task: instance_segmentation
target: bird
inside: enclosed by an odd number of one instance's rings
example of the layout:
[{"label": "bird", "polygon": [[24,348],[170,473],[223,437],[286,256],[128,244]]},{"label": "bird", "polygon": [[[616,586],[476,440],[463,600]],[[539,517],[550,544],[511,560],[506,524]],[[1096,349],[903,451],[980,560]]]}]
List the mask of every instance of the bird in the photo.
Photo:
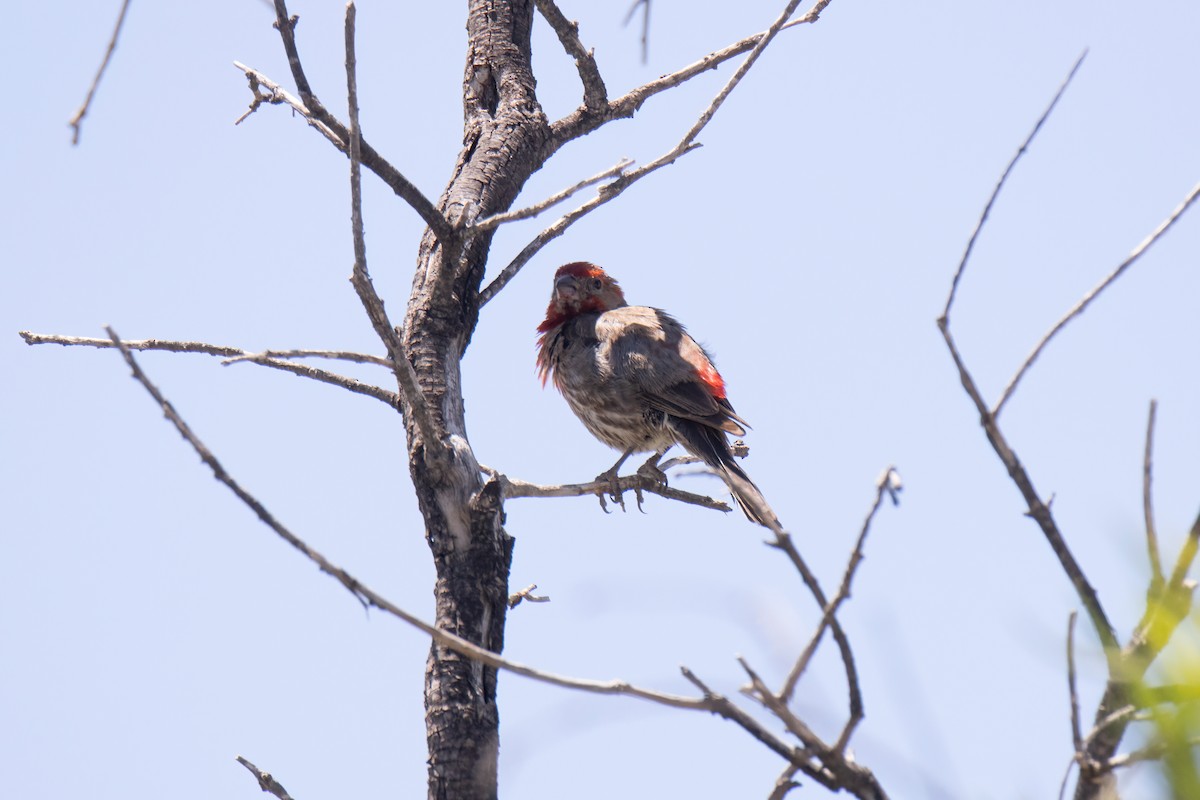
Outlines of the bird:
[{"label": "bird", "polygon": [[663,483],[667,478],[657,464],[667,449],[677,444],[714,470],[722,478],[748,519],[771,530],[781,530],[777,516],[753,481],[735,460],[727,435],[744,436],[749,426],[728,401],[725,383],[707,351],[667,312],[657,308],[629,305],[618,282],[598,265],[580,261],[562,265],[554,274],[553,289],[544,321],[537,327],[537,370],[544,387],[551,380],[588,431],[600,441],[622,453],[617,462],[596,479],[616,487],[618,470],[633,453],[653,453],[637,473]]}]

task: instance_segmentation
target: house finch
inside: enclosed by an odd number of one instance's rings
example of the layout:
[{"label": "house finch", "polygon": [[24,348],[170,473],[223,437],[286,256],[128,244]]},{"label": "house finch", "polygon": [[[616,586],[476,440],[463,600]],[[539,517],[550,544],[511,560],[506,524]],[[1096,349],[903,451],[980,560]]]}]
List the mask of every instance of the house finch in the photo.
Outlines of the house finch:
[{"label": "house finch", "polygon": [[655,308],[628,305],[617,282],[596,265],[576,261],[557,269],[546,318],[539,326],[537,365],[543,384],[550,377],[586,428],[599,440],[623,453],[615,465],[596,479],[616,483],[617,470],[633,452],[654,453],[638,473],[666,481],[657,460],[676,443],[718,472],[749,519],[773,530],[779,527],[778,519],[758,489],[734,459],[726,435],[744,436],[746,424],[727,400],[724,382],[705,350],[668,313]]}]

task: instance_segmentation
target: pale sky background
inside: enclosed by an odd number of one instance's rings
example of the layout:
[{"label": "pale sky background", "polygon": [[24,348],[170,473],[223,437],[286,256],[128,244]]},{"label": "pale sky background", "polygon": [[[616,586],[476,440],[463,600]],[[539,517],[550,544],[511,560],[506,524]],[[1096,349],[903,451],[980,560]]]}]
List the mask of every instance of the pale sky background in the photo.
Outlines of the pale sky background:
[{"label": "pale sky background", "polygon": [[[716,354],[738,411],[754,425],[748,468],[828,587],[836,584],[883,467],[894,462],[907,482],[901,507],[881,510],[843,620],[856,649],[867,713],[852,746],[895,798],[1053,798],[1071,755],[1063,638],[1077,598],[986,441],[934,325],[965,242],[996,179],[1082,49],[1091,51],[1076,81],[1002,195],[963,283],[954,321],[961,348],[991,400],[1045,330],[1171,212],[1200,176],[1200,6],[1192,2],[833,2],[818,25],[783,33],[700,138],[705,147],[643,181],[547,247],[485,311],[463,366],[470,438],[481,461],[528,481],[585,481],[614,459],[535,378],[533,343],[556,265],[592,259],[619,277],[631,302],[667,308]],[[24,346],[17,330],[98,336],[107,322],[126,338],[192,339],[251,348],[317,347],[381,351],[347,280],[352,262],[346,159],[281,106],[232,126],[250,100],[237,58],[291,85],[268,5],[251,0],[196,4],[136,2],[77,149],[66,125],[93,77],[120,3],[10,3],[0,30],[0,64],[6,77],[0,357],[7,380],[0,416],[4,556],[0,572],[0,798],[259,798],[238,753],[275,774],[297,799],[424,796],[426,760],[421,688],[428,639],[359,603],[273,535],[197,461],[112,351]],[[535,583],[554,600],[510,614],[505,654],[554,672],[689,693],[680,663],[728,695],[743,683],[738,653],[777,684],[820,615],[787,563],[745,519],[649,498],[645,513],[603,515],[592,498],[510,501],[507,528],[516,540],[511,587]],[[1147,577],[1141,518],[1141,456],[1149,399],[1160,400],[1155,491],[1165,558],[1171,561],[1200,501],[1200,212],[1194,211],[1045,352],[1007,409],[1002,423],[1125,639],[1141,610]],[[400,419],[379,402],[249,364],[225,367],[207,356],[146,353],[140,363],[237,479],[312,545],[408,611],[432,617],[432,569],[406,468]],[[502,674],[501,794],[506,798],[766,797],[783,763],[730,722],[625,698],[585,696]],[[360,2],[359,83],[365,136],[430,196],[440,195],[460,145],[465,4]],[[637,28],[620,25],[628,5],[564,2],[616,95],[769,24],[783,3],[655,3],[648,65],[640,62]],[[645,163],[674,143],[734,69],[726,65],[559,153],[525,188],[523,206],[629,156]],[[421,234],[417,216],[369,174],[365,179],[368,256],[376,284],[399,319]],[[317,94],[343,115],[342,2],[296,2],[300,48]],[[845,685],[831,647],[799,687],[798,711],[829,736],[845,717]],[[554,119],[579,103],[578,76],[540,17],[534,35],[540,97]],[[1080,684],[1085,716],[1094,710],[1104,671],[1094,635],[1080,624]],[[492,250],[492,275],[555,215],[503,229]],[[1151,766],[1127,778],[1129,798],[1161,794]],[[677,478],[676,485],[724,495],[711,478]],[[389,385],[383,369],[355,373]]]}]

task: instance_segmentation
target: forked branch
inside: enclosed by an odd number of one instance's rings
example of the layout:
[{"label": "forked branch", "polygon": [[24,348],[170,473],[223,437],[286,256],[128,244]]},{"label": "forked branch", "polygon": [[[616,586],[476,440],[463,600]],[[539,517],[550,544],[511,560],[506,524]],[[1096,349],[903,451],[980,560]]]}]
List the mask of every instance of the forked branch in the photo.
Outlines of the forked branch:
[{"label": "forked branch", "polygon": [[649,96],[678,85],[708,69],[748,50],[749,54],[676,145],[657,158],[637,168],[622,173],[612,181],[600,185],[595,196],[561,217],[534,237],[481,293],[481,303],[492,298],[547,244],[563,234],[574,223],[600,206],[614,199],[640,179],[675,161],[700,146],[696,139],[781,29],[798,24],[815,22],[831,0],[818,0],[805,16],[788,23],[802,0],[790,0],[775,22],[763,33],[745,39],[735,45],[701,60],[708,65],[698,69],[687,68],[643,87],[610,104],[603,115],[588,113],[586,106],[574,115],[553,125],[554,149],[597,128],[605,122],[632,115]]},{"label": "forked branch", "polygon": [[[276,15],[275,26],[279,31],[299,97],[292,96],[264,74],[235,61],[235,65],[245,73],[251,81],[251,89],[255,96],[251,112],[262,103],[257,86],[265,86],[273,92],[271,102],[286,102],[324,135],[338,149],[350,157],[350,130],[324,107],[311,88],[299,55],[294,32],[298,17],[289,16],[284,0],[274,0]],[[381,179],[418,214],[442,243],[449,244],[454,236],[451,226],[444,216],[422,192],[359,135],[360,162]]]},{"label": "forked branch", "polygon": [[[394,409],[399,409],[399,395],[372,384],[305,364],[299,364],[285,359],[296,357],[315,357],[334,358],[365,363],[376,363],[380,360],[377,356],[337,351],[318,351],[300,350],[256,352],[229,346],[214,345],[202,342],[148,339],[123,341],[125,348],[132,350],[157,350],[171,352],[196,353],[227,357],[223,364],[230,364],[245,361],[280,370],[343,388],[349,391],[378,399]],[[117,346],[109,339],[43,334],[21,330],[20,334],[28,345],[52,344],[105,348]]]},{"label": "forked branch", "polygon": [[78,145],[81,133],[83,120],[89,111],[94,97],[102,78],[105,73],[113,55],[129,8],[130,0],[123,0],[116,23],[100,65],[95,75],[82,104],[70,120],[69,125],[72,129],[72,145]]},{"label": "forked branch", "polygon": [[985,206],[953,278],[946,305],[938,324],[963,386],[978,412],[986,437],[1028,505],[1028,514],[1039,526],[1076,591],[1103,646],[1109,679],[1097,709],[1095,728],[1086,736],[1082,736],[1079,720],[1074,657],[1074,615],[1068,633],[1068,689],[1070,694],[1072,739],[1079,772],[1075,793],[1076,800],[1090,800],[1100,796],[1113,781],[1112,769],[1129,762],[1113,755],[1135,713],[1144,675],[1191,608],[1195,584],[1185,579],[1200,547],[1200,515],[1179,554],[1169,579],[1164,582],[1153,518],[1150,491],[1155,404],[1151,405],[1143,464],[1143,499],[1148,554],[1152,574],[1146,609],[1128,642],[1122,648],[1093,587],[1071,552],[1046,501],[1042,500],[1027,472],[999,427],[998,416],[1029,368],[1055,335],[1101,294],[1180,218],[1200,195],[1199,183],[1178,207],[1104,279],[1065,314],[1036,345],[1005,388],[995,406],[989,408],[955,342],[950,329],[950,314],[959,285],[975,244],[1001,188],[1062,95],[1079,66],[1078,60],[1056,95],[1002,175]]}]

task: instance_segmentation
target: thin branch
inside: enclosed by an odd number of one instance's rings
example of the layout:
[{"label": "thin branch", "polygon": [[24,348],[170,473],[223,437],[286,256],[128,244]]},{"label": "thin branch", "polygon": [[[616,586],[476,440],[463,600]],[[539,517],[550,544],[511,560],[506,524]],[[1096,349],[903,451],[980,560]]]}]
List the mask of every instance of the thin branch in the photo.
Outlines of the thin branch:
[{"label": "thin branch", "polygon": [[1111,669],[1115,669],[1120,649],[1115,632],[1094,589],[1067,544],[1047,503],[1042,500],[1026,470],[1004,436],[986,404],[958,349],[949,327],[949,317],[943,316],[937,322],[958,372],[961,383],[980,415],[981,425],[994,451],[1004,465],[1010,477],[1027,504],[1028,514],[1039,526],[1080,599],[1103,647]]},{"label": "thin branch", "polygon": [[1157,595],[1161,590],[1164,578],[1154,518],[1152,496],[1153,440],[1156,417],[1157,401],[1152,399],[1149,406],[1143,464],[1143,505],[1147,550],[1152,573],[1150,590],[1152,595]]},{"label": "thin branch", "polygon": [[[827,628],[833,624],[840,605],[850,597],[852,582],[858,567],[864,556],[864,546],[873,521],[883,503],[884,496],[890,496],[894,503],[898,502],[896,494],[901,484],[894,466],[889,465],[878,478],[876,484],[876,497],[865,519],[848,562],[840,585],[836,594],[825,607],[817,629],[797,660],[778,697],[784,704],[789,701],[800,677],[804,674]],[[844,752],[855,729],[863,718],[864,713],[861,701],[857,705],[851,701],[849,717],[833,748],[833,752],[840,754]]]},{"label": "thin branch", "polygon": [[[127,349],[144,351],[149,350],[203,354],[231,357],[223,364],[243,360],[280,370],[346,389],[352,392],[375,398],[395,409],[399,409],[399,396],[395,393],[369,383],[365,383],[353,378],[303,364],[298,364],[235,347],[215,345],[199,342],[148,339],[123,341]],[[111,339],[39,334],[21,330],[20,334],[28,345],[52,344],[106,348],[115,346]]]},{"label": "thin branch", "polygon": [[[680,69],[662,76],[643,85],[610,102],[606,111],[599,115],[589,113],[586,108],[579,109],[551,125],[551,130],[559,145],[587,134],[610,121],[632,117],[649,98],[680,85],[754,48],[768,32],[764,31],[749,36],[711,53]],[[780,31],[801,25],[815,23],[831,0],[819,0],[812,9],[804,15],[783,25]]]},{"label": "thin branch", "polygon": [[348,351],[319,350],[301,349],[289,349],[287,350],[268,350],[231,357],[223,360],[221,365],[229,365],[243,361],[258,361],[262,359],[278,359],[319,358],[377,365],[390,369],[392,365],[389,359],[378,356]]},{"label": "thin branch", "polygon": [[674,81],[652,91],[646,88],[656,84],[648,84],[635,92],[645,90],[646,94],[635,102],[631,98],[633,93],[609,104],[609,110],[603,117],[587,116],[588,125],[563,127],[564,120],[551,126],[557,141],[553,147],[561,147],[565,142],[594,130],[605,121],[623,116],[631,116],[648,96],[681,83],[693,76],[747,50],[751,51],[743,63],[676,146],[654,160],[599,187],[596,196],[561,217],[542,231],[517,254],[486,289],[488,300],[506,284],[547,244],[563,234],[571,225],[593,210],[615,198],[635,182],[701,146],[694,140],[778,32],[786,27],[816,20],[831,0],[819,0],[807,14],[791,23],[786,22],[802,0],[791,0],[782,14],[766,32],[743,40],[744,48],[731,50],[729,54],[707,63],[705,67],[685,75],[687,69],[676,73]]},{"label": "thin branch", "polygon": [[780,775],[777,779],[772,791],[767,800],[783,800],[789,794],[792,789],[800,788],[801,784],[792,780],[798,770],[795,765],[789,764]]},{"label": "thin branch", "polygon": [[293,800],[285,788],[269,773],[262,771],[250,761],[241,756],[237,756],[235,759],[253,774],[254,774],[262,791],[272,794],[279,800]]},{"label": "thin branch", "polygon": [[599,681],[566,677],[538,670],[504,658],[452,633],[442,630],[407,612],[372,590],[303,541],[273,516],[261,502],[238,484],[192,430],[140,368],[130,348],[109,328],[109,335],[137,379],[158,404],[166,417],[211,470],[215,478],[228,488],[280,537],[314,563],[321,571],[337,580],[364,606],[377,608],[423,631],[439,644],[491,667],[501,669],[549,684],[601,694],[613,694],[637,697],[675,708],[716,711],[706,699],[669,694],[641,688],[622,681]]},{"label": "thin branch", "polygon": [[871,525],[882,504],[884,496],[895,491],[894,484],[899,482],[892,476],[897,475],[894,466],[889,465],[876,482],[876,496],[866,517],[846,568],[840,587],[832,600],[825,605],[822,617],[814,634],[791,670],[779,695],[780,699],[785,703],[789,701],[800,677],[804,674],[826,630],[832,622],[841,603],[849,597],[851,585],[856,570],[863,557],[863,548]]},{"label": "thin branch", "polygon": [[750,678],[753,697],[761,702],[803,745],[804,760],[800,761],[793,759],[791,763],[829,788],[846,790],[858,797],[878,800],[887,797],[869,769],[854,762],[853,758],[844,752],[844,744],[830,748],[801,720],[795,715],[779,697],[770,692],[765,683],[743,658],[739,657],[738,661]]},{"label": "thin branch", "polygon": [[783,723],[788,730],[802,743],[806,750],[816,754],[818,758],[829,752],[829,748],[809,726],[797,717],[780,697],[773,693],[744,657],[738,656],[737,660],[750,679],[750,684],[746,693],[758,701]]},{"label": "thin branch", "polygon": [[625,169],[633,163],[632,159],[623,158],[618,164],[579,182],[526,208],[494,215],[470,225],[466,231],[467,235],[472,235],[492,229],[502,224],[534,217],[551,207],[569,198],[584,188],[622,174]]},{"label": "thin branch", "polygon": [[[264,102],[275,104],[286,104],[299,114],[338,149],[345,152],[347,148],[345,139],[339,136],[333,129],[318,118],[302,99],[292,94],[263,73],[235,60],[232,64],[246,75],[254,97],[250,109],[235,121],[235,125],[240,123]],[[265,96],[259,91],[264,86],[270,93]]]},{"label": "thin branch", "polygon": [[[297,17],[289,17],[284,0],[274,0],[276,15],[275,26],[279,31],[291,72],[300,98],[291,97],[265,75],[238,62],[234,62],[239,69],[273,91],[301,114],[342,152],[349,156],[349,129],[327,110],[313,92],[305,74],[298,52],[294,34]],[[414,210],[443,244],[451,242],[454,234],[451,226],[444,216],[420,190],[364,140],[360,140],[361,163],[373,172]]]},{"label": "thin branch", "polygon": [[990,410],[958,349],[950,329],[950,313],[959,283],[978,237],[986,221],[995,200],[1011,172],[1057,104],[1086,56],[1086,51],[1079,58],[998,182],[982,213],[952,280],[951,287],[944,310],[937,323],[958,372],[961,383],[980,415],[981,425],[990,443],[1026,502],[1029,516],[1037,522],[1081,600],[1104,648],[1111,672],[1117,665],[1120,649],[1115,633],[1094,589],[1068,547],[1047,504],[1043,502],[1025,469],[1007,442],[997,423],[995,412]]},{"label": "thin branch", "polygon": [[715,692],[709,687],[687,667],[681,667],[682,675],[703,693],[705,701],[711,704],[711,711],[737,724],[762,743],[807,774],[832,789],[832,776],[824,774],[804,757],[803,752],[784,741],[767,729],[756,719],[734,704],[727,698]]},{"label": "thin branch", "polygon": [[[500,656],[452,633],[440,629],[405,611],[375,592],[299,538],[271,514],[261,502],[238,484],[195,434],[141,369],[128,346],[109,328],[108,332],[114,346],[118,348],[135,377],[159,405],[166,417],[212,471],[215,477],[227,487],[281,538],[344,586],[365,607],[374,607],[421,630],[439,644],[486,665],[548,684],[599,694],[637,697],[669,707],[710,712],[731,720],[811,777],[832,788],[840,778],[850,782],[842,786],[861,798],[887,798],[885,793],[867,768],[843,760],[844,775],[834,775],[826,769],[810,763],[805,752],[788,745],[727,699],[712,692],[687,669],[683,667],[684,676],[703,690],[705,696],[696,698],[645,689],[622,681],[599,681],[562,676],[533,668]],[[257,777],[261,772],[247,764]]]},{"label": "thin branch", "polygon": [[[406,407],[421,433],[431,459],[443,451],[442,445],[443,436],[430,411],[412,366],[405,355],[401,341],[384,308],[383,302],[374,289],[367,268],[361,206],[361,137],[359,131],[356,73],[356,60],[354,44],[356,9],[353,2],[348,2],[346,7],[345,26],[345,58],[350,126],[348,139],[349,144],[352,235],[355,260],[353,267],[351,281],[380,339],[388,350],[393,370],[403,394]],[[277,10],[283,7],[283,0],[275,0]]]},{"label": "thin branch", "polygon": [[82,121],[90,109],[91,103],[101,80],[111,60],[129,8],[130,0],[123,0],[119,14],[100,66],[89,88],[83,103],[70,120],[69,125],[72,129],[72,145],[78,146],[81,133]]},{"label": "thin branch", "polygon": [[[501,481],[503,496],[507,499],[530,497],[569,497],[599,495],[608,492],[614,487],[608,480],[575,484],[541,485],[509,477],[491,468],[481,465],[483,471]],[[724,512],[732,511],[728,504],[710,497],[676,489],[641,475],[620,476],[616,482],[618,491],[645,491],[665,498]]]},{"label": "thin branch", "polygon": [[552,0],[536,0],[536,6],[555,32],[568,55],[573,58],[583,86],[584,108],[591,113],[598,113],[608,105],[607,90],[594,57],[594,50],[587,50],[580,39],[578,22],[568,20]]},{"label": "thin branch", "polygon": [[1200,196],[1200,183],[1197,183],[1168,217],[1161,223],[1105,278],[1090,291],[1052,327],[1031,352],[1004,390],[992,413],[998,416],[1006,403],[1015,391],[1021,379],[1055,335],[1080,314],[1109,286],[1131,266],[1154,244],[1160,239]]},{"label": "thin branch", "polygon": [[1017,164],[1028,149],[1034,139],[1055,108],[1088,54],[1086,48],[1078,58],[1035,125],[1005,169],[995,186],[971,235],[952,281],[950,291],[941,318],[948,320],[951,308],[955,299],[960,280],[964,272],[976,242],[990,214],[992,208],[1001,190]]}]

